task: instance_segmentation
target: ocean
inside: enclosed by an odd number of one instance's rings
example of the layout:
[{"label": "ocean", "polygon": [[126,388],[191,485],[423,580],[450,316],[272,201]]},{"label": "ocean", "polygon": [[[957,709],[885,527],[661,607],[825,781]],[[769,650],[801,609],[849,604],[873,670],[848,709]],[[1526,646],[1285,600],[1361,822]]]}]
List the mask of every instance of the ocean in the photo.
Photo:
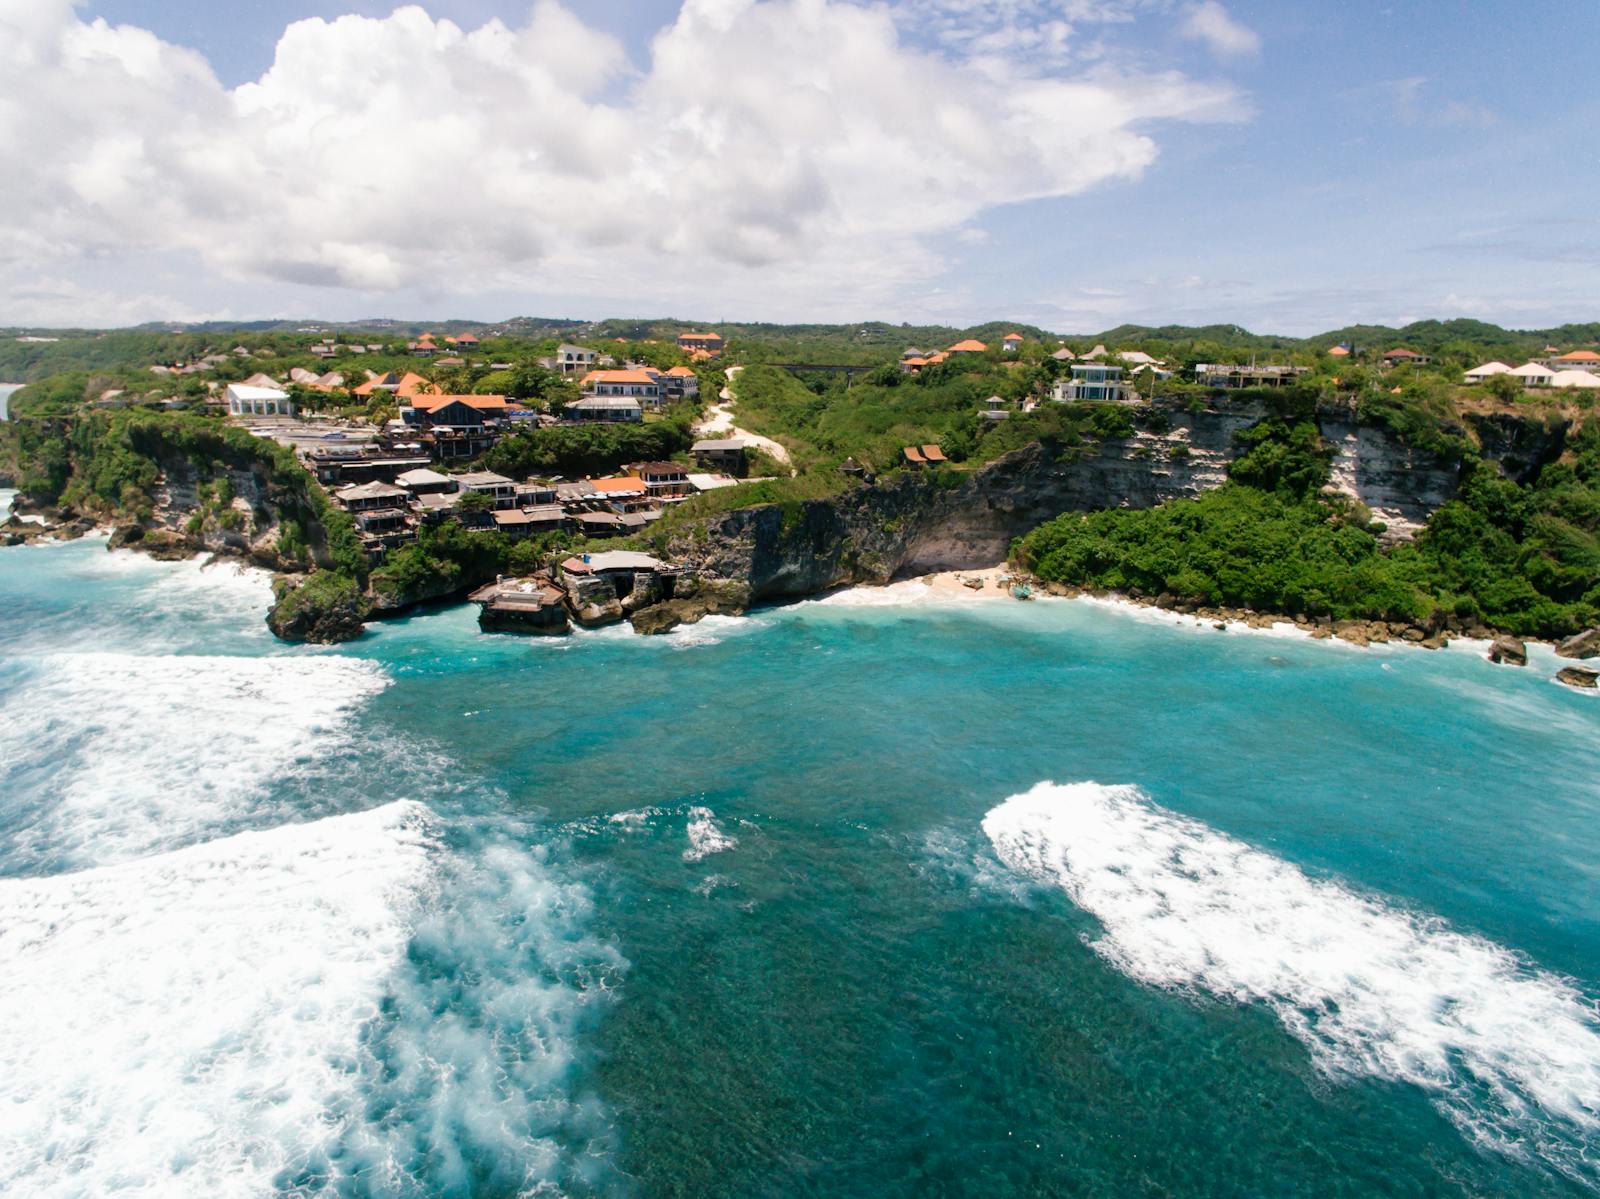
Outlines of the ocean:
[{"label": "ocean", "polygon": [[470,606],[431,609],[339,648],[286,647],[265,631],[266,576],[232,567],[157,563],[91,541],[0,550],[0,1171],[0,1193],[19,1196],[1593,1195],[1600,1191],[1600,699],[1557,686],[1548,649],[1523,670],[1493,667],[1468,648],[1431,652],[1212,629],[1091,601],[936,601],[912,584],[845,594],[642,638],[621,627],[552,641],[480,634]]}]

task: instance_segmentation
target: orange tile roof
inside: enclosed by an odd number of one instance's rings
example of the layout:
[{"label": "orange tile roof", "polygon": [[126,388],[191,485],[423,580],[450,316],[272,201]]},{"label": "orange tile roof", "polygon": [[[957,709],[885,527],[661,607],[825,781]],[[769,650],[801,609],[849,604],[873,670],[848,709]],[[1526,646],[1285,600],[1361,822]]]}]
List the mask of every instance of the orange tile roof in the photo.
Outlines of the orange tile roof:
[{"label": "orange tile roof", "polygon": [[1018,340],[1017,341],[1025,340],[1021,334],[1014,332],[1010,332],[1001,340],[1006,341]]},{"label": "orange tile roof", "polygon": [[657,384],[657,379],[645,370],[599,370],[590,372],[583,380],[585,385],[591,382],[600,383],[651,385]]},{"label": "orange tile roof", "polygon": [[943,362],[947,360],[949,356],[949,352],[945,351],[941,351],[932,355],[925,360],[925,364],[930,365],[935,365]]},{"label": "orange tile roof", "polygon": [[664,372],[667,376],[674,377],[694,377],[695,373],[691,368],[684,366],[675,366]]},{"label": "orange tile roof", "polygon": [[645,485],[642,479],[636,476],[625,476],[613,478],[592,480],[589,485],[597,492],[604,494],[639,492],[645,491]]},{"label": "orange tile roof", "polygon": [[974,339],[966,339],[948,348],[950,353],[980,353],[987,350],[987,346],[983,343]]},{"label": "orange tile roof", "polygon": [[927,364],[929,359],[922,357],[912,357],[902,360],[902,365],[914,367],[919,367]]},{"label": "orange tile roof", "polygon": [[[431,392],[436,393],[438,389],[434,384],[418,374],[408,371],[400,379],[393,392],[399,396],[408,397]],[[390,377],[395,372],[391,372],[361,385],[354,389],[354,394],[361,396],[370,396],[384,380]]]},{"label": "orange tile roof", "polygon": [[688,332],[678,334],[678,341],[710,341],[714,340],[718,341],[722,340],[721,336],[715,333]]},{"label": "orange tile roof", "polygon": [[500,411],[508,407],[506,398],[502,395],[452,395],[432,394],[413,397],[412,407],[427,412],[435,411],[452,403],[460,402],[471,408],[482,411]]},{"label": "orange tile roof", "polygon": [[1336,345],[1327,351],[1330,356],[1337,356],[1341,357],[1349,355],[1350,351],[1341,345]]},{"label": "orange tile roof", "polygon": [[1567,362],[1600,362],[1600,353],[1587,350],[1577,350],[1561,356],[1554,361]]}]

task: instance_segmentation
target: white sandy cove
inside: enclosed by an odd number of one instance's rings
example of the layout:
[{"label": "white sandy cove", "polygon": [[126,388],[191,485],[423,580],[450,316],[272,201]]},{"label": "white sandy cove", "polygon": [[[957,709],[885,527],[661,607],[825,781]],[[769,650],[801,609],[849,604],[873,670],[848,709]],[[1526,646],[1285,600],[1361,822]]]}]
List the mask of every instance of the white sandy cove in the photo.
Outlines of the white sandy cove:
[{"label": "white sandy cove", "polygon": [[[904,578],[882,586],[863,585],[831,594],[818,602],[845,607],[878,607],[907,606],[920,603],[947,603],[954,600],[1014,600],[1011,594],[1012,569],[1004,564],[976,569],[942,571]],[[1096,596],[1085,594],[1067,597],[1050,595],[1035,585],[1032,590],[1033,599],[1047,603],[1079,603],[1097,606],[1138,620],[1211,633],[1221,623],[1230,634],[1313,639],[1311,633],[1287,619],[1276,619],[1269,625],[1253,626],[1241,620],[1189,614],[1140,603],[1115,595]],[[1319,638],[1324,644],[1352,651],[1367,652],[1421,648],[1399,639],[1362,646],[1336,638]],[[1485,655],[1490,645],[1487,641],[1451,637],[1448,648]],[[982,580],[982,588],[967,587],[967,580]],[[1530,661],[1541,647],[1530,645]]]}]

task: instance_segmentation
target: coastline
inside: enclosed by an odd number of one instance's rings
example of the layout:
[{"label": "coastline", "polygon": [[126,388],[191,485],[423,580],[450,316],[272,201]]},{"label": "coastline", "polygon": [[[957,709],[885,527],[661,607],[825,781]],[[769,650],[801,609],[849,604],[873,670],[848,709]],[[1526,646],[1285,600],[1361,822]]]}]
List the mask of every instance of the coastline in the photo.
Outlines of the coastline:
[{"label": "coastline", "polygon": [[[1473,636],[1435,637],[1366,634],[1379,622],[1347,622],[1353,629],[1234,609],[1203,609],[1187,612],[1124,594],[1041,584],[1023,571],[1002,564],[979,568],[935,571],[893,580],[885,584],[854,584],[793,601],[843,607],[911,607],[1022,602],[1011,595],[1012,582],[1025,583],[1032,591],[1030,602],[1079,602],[1139,620],[1200,633],[1223,633],[1310,640],[1335,644],[1346,650],[1426,649],[1467,653],[1490,662],[1493,639]],[[81,521],[38,531],[11,544],[32,545],[60,544],[83,539],[105,540],[107,551],[126,550],[156,561],[197,564],[202,571],[231,564],[240,575],[258,573],[270,580],[276,571],[249,554],[229,548],[199,548],[179,553],[173,545],[146,546],[137,541],[114,544],[116,527],[99,522],[86,529]],[[1596,696],[1596,690],[1562,682],[1553,673],[1566,660],[1555,655],[1555,642],[1520,639],[1530,652],[1527,662],[1509,669],[1528,669],[1537,653],[1539,670],[1549,672],[1549,681],[1565,690]],[[745,612],[720,615],[726,622],[753,614]],[[672,631],[680,633],[702,622],[690,620]],[[467,601],[454,597],[441,601],[446,607]],[[401,616],[420,604],[387,615]],[[635,630],[628,628],[630,635],[650,637]]]},{"label": "coastline", "polygon": [[[1184,612],[1146,600],[1112,592],[1098,593],[1056,586],[1046,590],[1026,574],[1003,565],[975,570],[948,570],[907,577],[884,585],[865,584],[841,589],[818,601],[846,607],[918,606],[1014,599],[1007,588],[996,585],[1003,578],[1029,582],[1034,589],[1033,602],[1072,602],[1090,605],[1137,620],[1197,632],[1317,641],[1348,651],[1435,650],[1467,654],[1497,666],[1490,654],[1494,639],[1461,635],[1428,640],[1394,636],[1352,639],[1333,626],[1294,621],[1284,616],[1225,609]],[[1508,670],[1533,670],[1564,691],[1600,697],[1600,691],[1563,682],[1554,676],[1563,665],[1583,665],[1555,654],[1555,642],[1518,638],[1528,647],[1528,661],[1521,666],[1505,665]],[[983,589],[968,588],[963,581],[974,578],[985,580]]]}]

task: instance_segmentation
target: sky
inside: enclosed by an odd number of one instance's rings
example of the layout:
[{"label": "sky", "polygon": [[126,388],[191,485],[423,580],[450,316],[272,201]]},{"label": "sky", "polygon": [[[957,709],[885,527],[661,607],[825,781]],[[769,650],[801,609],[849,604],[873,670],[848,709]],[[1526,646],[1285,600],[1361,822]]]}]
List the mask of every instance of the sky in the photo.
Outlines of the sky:
[{"label": "sky", "polygon": [[674,316],[697,321],[1025,322],[1060,332],[1094,332],[1121,323],[1227,323],[1300,336],[1349,324],[1468,316],[1522,328],[1600,319],[1600,75],[1592,56],[1594,0],[1544,0],[1536,12],[1507,0],[738,0],[273,0],[0,0],[0,325],[104,326],[163,320]]}]

